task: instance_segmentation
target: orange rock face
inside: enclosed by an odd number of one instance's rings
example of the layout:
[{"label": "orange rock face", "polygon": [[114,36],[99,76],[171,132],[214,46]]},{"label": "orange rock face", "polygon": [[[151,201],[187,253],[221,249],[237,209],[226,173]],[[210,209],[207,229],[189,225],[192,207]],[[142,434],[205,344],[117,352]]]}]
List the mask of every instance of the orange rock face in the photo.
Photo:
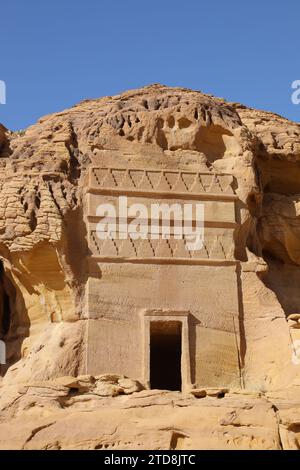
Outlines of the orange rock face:
[{"label": "orange rock face", "polygon": [[[23,132],[12,133],[0,124],[0,340],[5,344],[6,364],[1,364],[0,449],[136,449],[300,449],[300,293],[300,126],[272,113],[255,110],[191,90],[153,85],[116,96],[84,101],[70,109],[47,116]],[[120,244],[118,240],[104,246],[92,236],[98,223],[97,206],[100,202],[113,202],[121,193],[133,203],[202,201],[206,209],[204,250],[196,254],[184,251],[184,244],[160,241],[156,247],[148,239]],[[180,350],[178,366],[179,384],[168,390],[161,390],[162,377],[156,373],[157,389],[153,390],[153,350],[159,342]],[[154,353],[167,355],[167,348],[159,349]]]}]

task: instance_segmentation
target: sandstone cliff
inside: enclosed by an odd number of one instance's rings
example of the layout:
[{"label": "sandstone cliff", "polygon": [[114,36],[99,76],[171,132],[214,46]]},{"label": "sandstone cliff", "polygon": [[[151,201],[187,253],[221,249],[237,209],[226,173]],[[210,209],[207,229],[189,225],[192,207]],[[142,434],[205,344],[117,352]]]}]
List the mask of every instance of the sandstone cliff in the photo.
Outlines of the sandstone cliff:
[{"label": "sandstone cliff", "polygon": [[[11,132],[0,125],[0,182],[1,336],[7,347],[7,364],[2,366],[0,409],[0,448],[64,449],[69,448],[238,448],[279,449],[300,448],[300,366],[298,361],[300,334],[300,208],[300,125],[268,112],[259,111],[191,90],[153,85],[116,96],[84,101],[70,109],[47,116],[23,132]],[[235,257],[240,267],[242,388],[218,393],[206,388],[200,397],[172,392],[140,391],[136,381],[115,376],[87,377],[85,352],[86,332],[85,301],[87,238],[83,202],[86,173],[96,154],[112,150],[140,156],[141,164],[150,166],[152,157],[174,159],[174,166],[182,157],[200,160],[209,170],[231,173],[235,177],[240,219],[235,232]]]}]

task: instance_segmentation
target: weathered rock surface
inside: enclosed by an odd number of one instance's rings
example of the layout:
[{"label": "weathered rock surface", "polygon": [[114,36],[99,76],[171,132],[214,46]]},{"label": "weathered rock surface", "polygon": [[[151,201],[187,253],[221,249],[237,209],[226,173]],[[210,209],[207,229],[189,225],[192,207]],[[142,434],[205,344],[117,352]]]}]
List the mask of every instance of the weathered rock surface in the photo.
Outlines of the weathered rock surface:
[{"label": "weathered rock surface", "polygon": [[108,396],[98,394],[96,388],[82,392],[76,391],[53,381],[24,386],[1,402],[0,441],[0,448],[5,449],[137,449],[254,449],[277,450],[284,448],[295,449],[299,448],[299,435],[297,431],[299,423],[299,402],[283,400],[275,407],[271,399],[256,393],[229,392],[219,398],[207,395],[206,398],[196,398],[189,394],[156,390],[135,392],[130,395]]},{"label": "weathered rock surface", "polygon": [[[222,448],[245,449],[300,449],[300,334],[299,323],[300,301],[300,125],[270,113],[255,110],[190,90],[153,85],[116,96],[84,101],[70,109],[47,116],[23,132],[13,133],[0,125],[0,256],[2,261],[0,287],[1,307],[0,311],[1,337],[7,345],[7,366],[2,366],[0,413],[0,448],[33,449],[129,449],[136,448],[167,449],[213,449]],[[86,375],[86,324],[84,300],[86,276],[87,237],[83,214],[84,176],[96,152],[111,150],[140,156],[140,163],[150,167],[152,156],[174,158],[174,166],[184,157],[200,161],[210,170],[230,173],[236,177],[241,219],[235,233],[236,245],[235,257],[240,262],[241,272],[243,350],[242,377],[244,390],[213,390],[204,386],[190,394],[143,390],[138,381],[114,375],[94,377]]]}]

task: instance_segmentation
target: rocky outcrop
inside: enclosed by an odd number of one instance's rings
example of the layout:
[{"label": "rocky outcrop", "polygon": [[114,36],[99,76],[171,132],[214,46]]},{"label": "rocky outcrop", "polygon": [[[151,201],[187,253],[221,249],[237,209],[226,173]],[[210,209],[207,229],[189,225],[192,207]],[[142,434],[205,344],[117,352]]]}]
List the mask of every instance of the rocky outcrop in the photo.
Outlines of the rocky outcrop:
[{"label": "rocky outcrop", "polygon": [[[299,282],[300,278],[300,210],[300,125],[270,113],[255,110],[190,90],[153,85],[116,96],[84,101],[70,109],[47,116],[25,131],[14,133],[0,125],[0,294],[2,302],[0,310],[1,337],[7,345],[7,366],[2,366],[0,430],[0,448],[98,448],[300,448],[299,405],[299,364],[291,359],[298,356],[297,345],[300,340],[300,330],[296,327],[300,306]],[[243,387],[247,392],[228,391],[222,399],[198,392],[200,396],[139,390],[139,384],[126,378],[114,377],[108,379],[80,377],[86,372],[85,342],[86,338],[85,295],[87,239],[83,213],[84,178],[96,152],[111,150],[139,156],[141,163],[151,167],[151,157],[174,159],[174,167],[183,157],[202,162],[208,170],[231,173],[235,177],[240,217],[235,233],[236,249],[235,257],[240,263],[240,275]],[[75,436],[76,422],[83,423]],[[133,428],[138,419],[138,431]]]},{"label": "rocky outcrop", "polygon": [[138,384],[125,378],[119,378],[118,392],[108,392],[107,385],[115,386],[115,380],[101,379],[84,377],[74,378],[68,377],[57,381],[29,384],[7,394],[6,399],[1,401],[0,442],[1,449],[40,449],[44,450],[91,449],[168,449],[172,450],[193,449],[277,450],[284,449],[298,449],[299,417],[299,408],[293,408],[293,401],[287,399],[273,400],[258,393],[247,393],[239,391],[205,390],[205,397],[196,397],[191,394],[153,390],[138,391]]}]

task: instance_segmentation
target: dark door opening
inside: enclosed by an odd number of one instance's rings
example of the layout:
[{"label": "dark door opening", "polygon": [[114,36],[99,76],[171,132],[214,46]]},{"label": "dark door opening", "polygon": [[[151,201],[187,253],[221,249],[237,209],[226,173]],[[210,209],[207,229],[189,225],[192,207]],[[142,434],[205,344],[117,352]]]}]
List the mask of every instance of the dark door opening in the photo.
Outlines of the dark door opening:
[{"label": "dark door opening", "polygon": [[154,321],[150,323],[150,383],[152,389],[160,389],[181,391],[181,352],[182,348],[181,333],[181,322],[175,321]]}]

